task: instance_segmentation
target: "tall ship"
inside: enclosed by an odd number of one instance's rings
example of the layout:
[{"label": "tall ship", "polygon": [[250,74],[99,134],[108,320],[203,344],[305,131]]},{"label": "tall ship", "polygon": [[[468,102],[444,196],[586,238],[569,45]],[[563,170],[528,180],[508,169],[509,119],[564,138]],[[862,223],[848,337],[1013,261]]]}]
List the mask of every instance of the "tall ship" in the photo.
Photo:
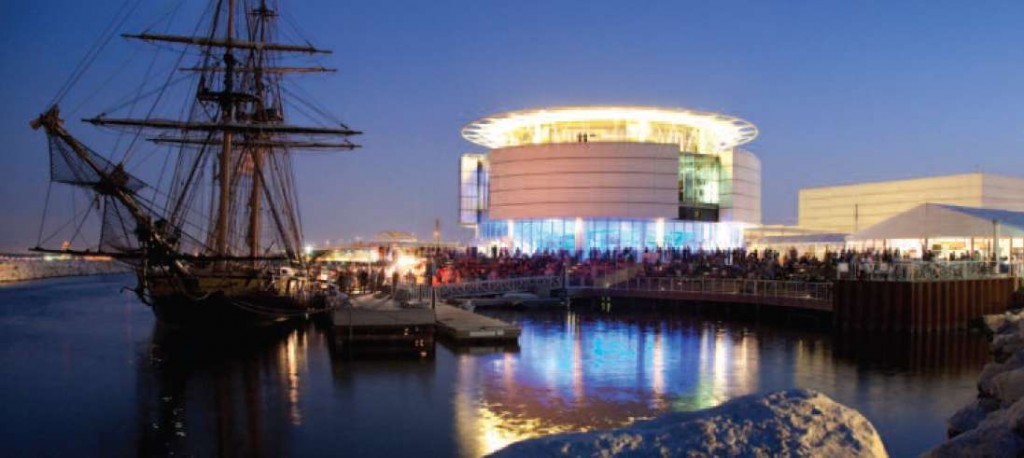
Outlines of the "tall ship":
[{"label": "tall ship", "polygon": [[[92,149],[63,120],[58,98],[30,125],[48,137],[51,183],[36,251],[75,256],[107,255],[132,267],[138,282],[132,289],[162,322],[175,326],[225,328],[267,324],[327,311],[337,305],[342,297],[333,286],[313,275],[305,252],[291,156],[304,151],[333,151],[357,149],[350,137],[360,134],[324,111],[313,99],[290,100],[297,90],[285,83],[292,74],[331,73],[333,69],[307,63],[328,52],[301,40],[278,40],[283,26],[275,0],[214,0],[207,5],[193,34],[175,34],[171,31],[124,33],[122,38],[149,43],[143,47],[172,56],[171,75],[154,76],[149,68],[137,89],[126,115],[104,113],[80,119],[86,127],[115,131],[119,139],[112,147]],[[47,213],[52,203],[51,189],[73,186],[73,195],[85,195],[88,203],[83,210],[80,202],[68,219],[49,226],[74,227],[74,241],[88,220],[99,227],[84,250],[49,235]],[[165,156],[163,168],[154,173],[158,183],[148,182],[133,171],[135,152],[148,147]],[[289,113],[299,110],[310,120],[319,115],[317,122],[291,123]],[[129,12],[122,11],[111,26],[123,24]]]}]

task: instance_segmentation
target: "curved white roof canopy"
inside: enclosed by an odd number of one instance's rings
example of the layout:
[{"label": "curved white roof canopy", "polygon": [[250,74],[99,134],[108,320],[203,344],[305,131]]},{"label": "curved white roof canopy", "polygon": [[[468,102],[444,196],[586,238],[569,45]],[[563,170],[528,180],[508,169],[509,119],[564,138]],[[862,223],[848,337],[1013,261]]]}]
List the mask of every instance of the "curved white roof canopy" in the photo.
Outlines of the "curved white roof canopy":
[{"label": "curved white roof canopy", "polygon": [[670,143],[681,142],[681,148],[686,149],[681,140],[690,132],[695,132],[700,136],[699,143],[703,149],[723,150],[750,142],[759,134],[754,124],[739,118],[715,113],[683,109],[635,106],[568,106],[507,112],[484,117],[467,124],[462,130],[463,137],[470,142],[492,149],[525,144],[560,143],[573,142],[573,136],[555,138],[550,133],[551,128],[574,132],[583,132],[590,126],[622,126],[622,131],[617,133],[615,141]]},{"label": "curved white roof canopy", "polygon": [[998,221],[1000,237],[1019,237],[1024,235],[1024,212],[942,204],[925,203],[850,235],[847,240],[860,241],[869,240],[914,239],[941,238],[992,238],[995,231],[994,223]]}]

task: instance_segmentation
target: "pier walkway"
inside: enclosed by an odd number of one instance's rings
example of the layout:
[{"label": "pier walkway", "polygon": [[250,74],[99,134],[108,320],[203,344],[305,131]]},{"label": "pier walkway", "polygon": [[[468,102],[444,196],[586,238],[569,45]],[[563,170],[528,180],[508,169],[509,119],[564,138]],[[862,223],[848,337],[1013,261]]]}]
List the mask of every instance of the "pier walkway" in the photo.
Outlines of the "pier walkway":
[{"label": "pier walkway", "polygon": [[[603,298],[608,297],[650,299],[708,304],[743,304],[831,314],[835,327],[842,329],[925,332],[966,328],[969,321],[985,314],[999,313],[1024,300],[1024,295],[1017,292],[1024,280],[1024,265],[965,261],[946,262],[913,261],[885,264],[840,264],[838,279],[820,282],[730,278],[641,277],[639,268],[628,267],[597,278],[576,278],[569,276],[540,276],[460,283],[433,287],[436,302],[449,298],[462,298],[528,291],[543,297],[560,290],[571,298]],[[430,286],[420,286],[418,291],[410,291],[410,297],[430,298]],[[470,336],[469,332],[446,331],[453,335]],[[478,332],[486,335],[482,327]]]},{"label": "pier walkway", "polygon": [[[655,277],[633,278],[639,270],[635,269],[624,271],[604,276],[595,280],[579,278],[565,278],[558,276],[540,276],[468,282],[436,286],[435,291],[438,300],[450,298],[495,295],[511,292],[529,291],[545,297],[553,290],[565,289],[569,297],[602,297],[609,296],[719,303],[763,305],[819,311],[832,311],[833,297],[833,284],[829,282],[813,282],[706,278]],[[416,291],[409,294],[414,297],[429,297],[429,292]]]},{"label": "pier walkway", "polygon": [[635,278],[614,284],[596,285],[570,281],[567,290],[571,297],[602,297],[609,296],[719,303],[761,305],[817,311],[831,312],[833,308],[833,284],[829,282],[812,282],[734,279],[659,277]]}]

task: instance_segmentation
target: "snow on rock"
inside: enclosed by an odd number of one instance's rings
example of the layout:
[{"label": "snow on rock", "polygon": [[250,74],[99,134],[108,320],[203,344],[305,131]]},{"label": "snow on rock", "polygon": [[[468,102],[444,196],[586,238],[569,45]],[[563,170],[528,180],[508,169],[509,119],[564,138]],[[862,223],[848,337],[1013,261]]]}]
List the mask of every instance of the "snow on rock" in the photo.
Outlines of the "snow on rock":
[{"label": "snow on rock", "polygon": [[986,365],[979,376],[977,399],[953,415],[949,420],[949,440],[929,451],[924,456],[934,457],[961,456],[1024,456],[1024,319],[1024,312],[1008,312],[1002,316],[986,317],[985,322],[995,333],[992,343],[993,362]]},{"label": "snow on rock", "polygon": [[888,456],[880,437],[871,423],[857,411],[836,402],[823,394],[810,390],[796,389],[734,399],[714,408],[692,412],[674,412],[649,420],[637,422],[627,427],[604,431],[561,434],[518,442],[494,453],[491,457],[592,456],[608,457],[615,456],[820,456],[838,457],[849,456],[882,457]]}]

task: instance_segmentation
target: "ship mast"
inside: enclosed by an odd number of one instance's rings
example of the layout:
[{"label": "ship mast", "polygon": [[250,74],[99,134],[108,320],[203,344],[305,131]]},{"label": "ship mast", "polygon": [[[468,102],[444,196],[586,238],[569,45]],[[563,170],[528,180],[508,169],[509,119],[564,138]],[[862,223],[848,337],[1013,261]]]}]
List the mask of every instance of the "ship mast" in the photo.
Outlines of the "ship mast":
[{"label": "ship mast", "polygon": [[[263,186],[263,178],[261,172],[263,165],[263,147],[259,146],[250,147],[252,153],[253,171],[249,202],[250,211],[248,233],[248,245],[250,257],[255,258],[260,255],[261,213]],[[263,96],[264,92],[263,73],[265,54],[258,50],[255,57],[256,61],[254,67],[254,77],[256,98],[257,102],[256,111],[261,121],[266,122],[266,109]],[[258,23],[259,42],[266,42],[267,22],[270,13],[266,6],[265,0],[261,0],[259,8],[256,12]]]},{"label": "ship mast", "polygon": [[[219,156],[219,198],[214,241],[215,254],[222,256],[230,256],[230,246],[228,242],[228,232],[231,225],[230,218],[231,188],[231,157],[233,132],[226,130],[222,133],[223,144]],[[222,124],[229,125],[234,123],[234,108],[233,85],[235,60],[232,51],[235,0],[228,0],[224,61],[224,86],[222,95],[220,99],[221,113]]]},{"label": "ship mast", "polygon": [[[180,146],[184,159],[175,172],[175,191],[170,194],[168,221],[177,228],[196,227],[205,232],[191,239],[205,241],[194,253],[225,260],[253,260],[267,258],[269,251],[284,251],[290,259],[300,260],[301,230],[290,163],[291,153],[298,150],[350,150],[358,147],[347,138],[361,133],[331,118],[313,125],[294,125],[285,123],[282,79],[285,74],[330,72],[335,70],[319,66],[285,66],[278,56],[327,54],[331,52],[306,43],[279,43],[274,40],[276,11],[271,0],[216,0],[212,27],[208,34],[197,36],[150,33],[122,34],[124,38],[198,48],[203,57],[196,65],[179,69],[200,74],[195,99],[200,103],[186,119],[115,117],[104,114],[83,120],[93,125],[156,134],[147,136],[150,142]],[[199,170],[209,170],[212,181],[205,220],[182,221],[201,189],[196,180],[204,174]],[[299,100],[302,105],[290,104],[308,117],[309,100]],[[275,238],[268,243],[261,238],[265,235]],[[273,231],[263,231],[265,222]],[[312,111],[322,114],[315,106]]]}]

